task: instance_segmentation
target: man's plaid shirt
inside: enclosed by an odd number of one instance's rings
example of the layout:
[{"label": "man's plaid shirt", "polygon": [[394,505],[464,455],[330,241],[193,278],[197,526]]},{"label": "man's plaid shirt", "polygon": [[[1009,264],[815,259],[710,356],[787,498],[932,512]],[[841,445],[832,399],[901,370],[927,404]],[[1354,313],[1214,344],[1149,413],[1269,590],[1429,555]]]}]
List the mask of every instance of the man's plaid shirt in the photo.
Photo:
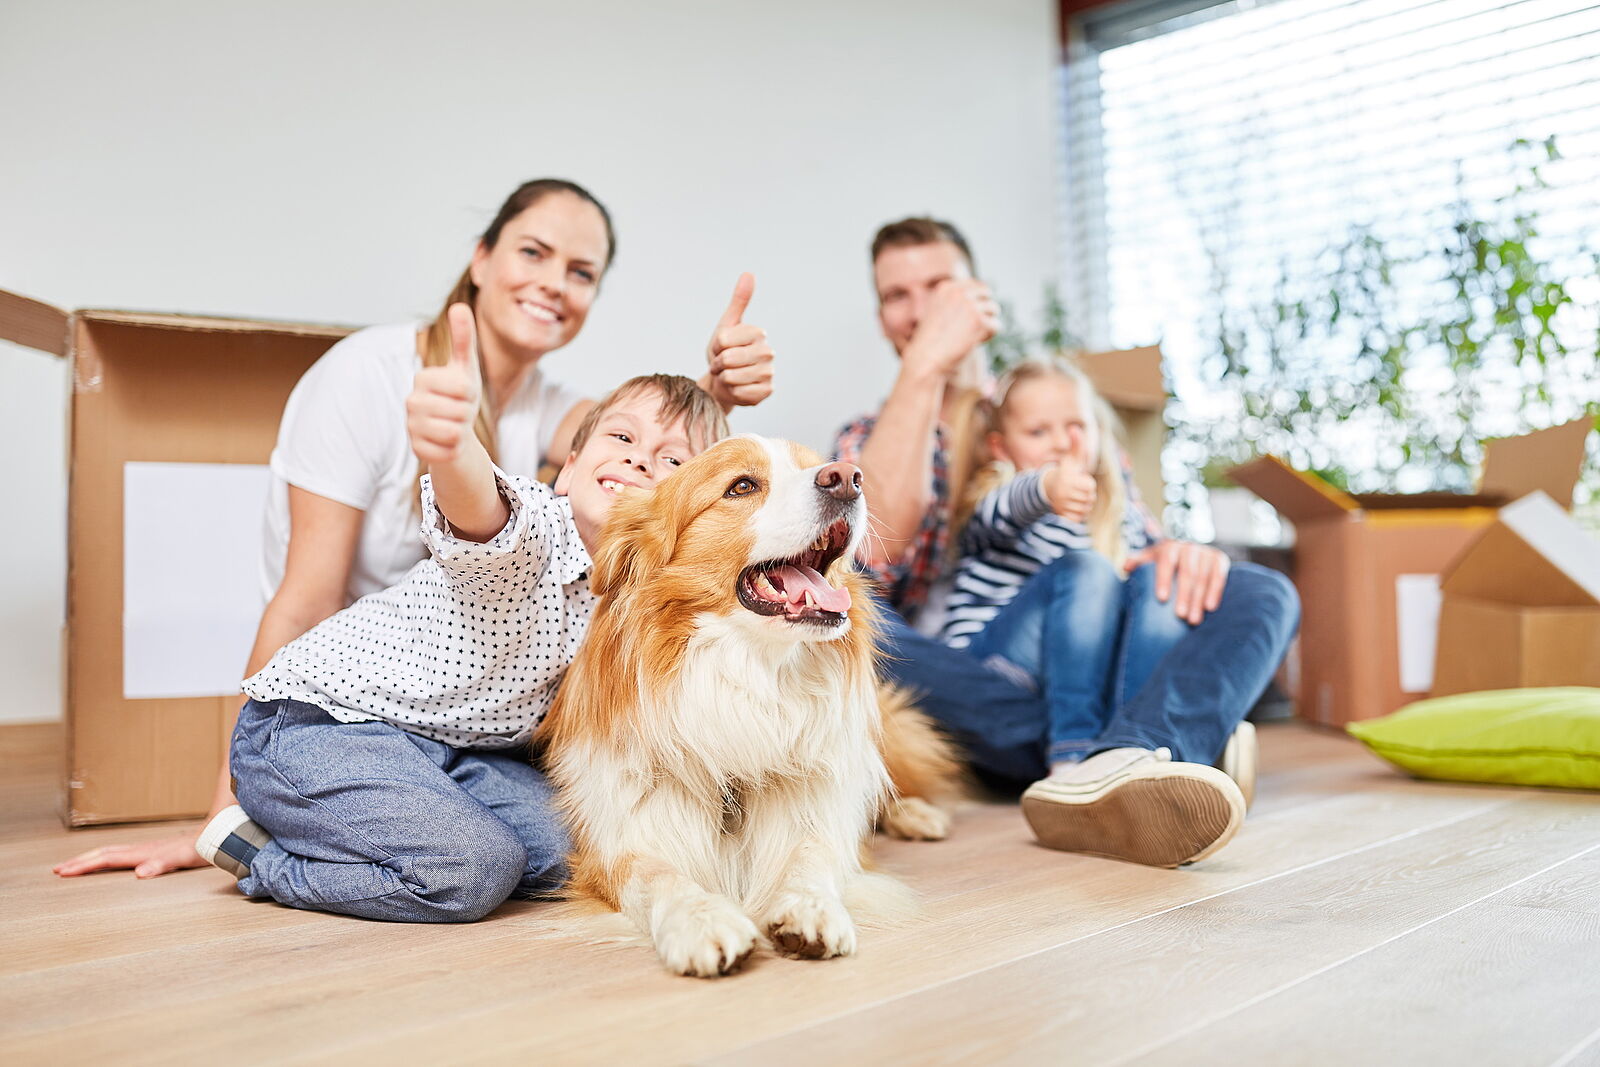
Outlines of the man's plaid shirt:
[{"label": "man's plaid shirt", "polygon": [[[952,506],[948,488],[948,445],[944,427],[937,427],[931,470],[932,502],[898,562],[889,563],[879,560],[862,564],[864,571],[878,583],[890,604],[908,618],[912,618],[926,600],[932,584],[938,578],[947,553]],[[860,465],[861,452],[877,421],[877,415],[866,415],[843,427],[836,439],[833,458]]]}]

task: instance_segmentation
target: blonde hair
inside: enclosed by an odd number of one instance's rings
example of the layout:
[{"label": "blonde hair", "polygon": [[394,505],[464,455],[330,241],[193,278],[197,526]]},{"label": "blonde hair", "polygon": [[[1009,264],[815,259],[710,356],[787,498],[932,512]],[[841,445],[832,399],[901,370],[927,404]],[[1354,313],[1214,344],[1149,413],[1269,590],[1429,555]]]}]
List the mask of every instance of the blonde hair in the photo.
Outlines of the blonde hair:
[{"label": "blonde hair", "polygon": [[[1095,467],[1092,472],[1097,488],[1096,502],[1086,522],[1093,547],[1119,568],[1128,555],[1122,529],[1128,506],[1126,485],[1121,463],[1122,450],[1117,437],[1118,421],[1114,412],[1081,368],[1063,355],[1047,359],[1031,359],[1012,366],[998,381],[991,400],[983,405],[990,431],[1000,431],[1008,412],[1008,402],[1015,387],[1028,382],[1049,379],[1066,380],[1076,388],[1081,406],[1092,411],[1098,430]],[[974,476],[961,499],[958,526],[964,526],[981,498],[1015,476],[1017,472],[1011,464],[995,459]]]}]

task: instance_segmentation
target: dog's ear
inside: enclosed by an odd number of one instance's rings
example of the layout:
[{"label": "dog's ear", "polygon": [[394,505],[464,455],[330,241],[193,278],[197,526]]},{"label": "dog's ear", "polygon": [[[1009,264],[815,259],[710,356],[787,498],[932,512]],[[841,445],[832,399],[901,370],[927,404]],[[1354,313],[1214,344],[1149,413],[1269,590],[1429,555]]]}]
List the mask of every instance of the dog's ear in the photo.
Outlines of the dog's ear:
[{"label": "dog's ear", "polygon": [[591,573],[591,589],[599,596],[610,595],[641,578],[659,570],[671,559],[677,536],[676,524],[669,521],[667,502],[660,489],[649,490],[634,488],[626,490],[613,505],[605,523]]}]

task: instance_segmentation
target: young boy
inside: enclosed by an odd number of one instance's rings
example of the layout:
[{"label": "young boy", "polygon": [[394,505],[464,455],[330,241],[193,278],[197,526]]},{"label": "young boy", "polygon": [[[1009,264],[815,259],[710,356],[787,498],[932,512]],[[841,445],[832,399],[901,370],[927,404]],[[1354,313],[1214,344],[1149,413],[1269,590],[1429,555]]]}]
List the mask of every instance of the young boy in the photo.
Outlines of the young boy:
[{"label": "young boy", "polygon": [[223,811],[203,830],[196,847],[203,857],[238,877],[242,892],[293,906],[394,921],[473,921],[512,896],[537,895],[564,880],[565,833],[549,804],[550,787],[528,760],[526,747],[584,636],[594,599],[588,584],[589,557],[611,504],[624,487],[649,487],[727,432],[718,404],[687,378],[658,374],[629,380],[602,400],[581,424],[554,489],[498,470],[472,430],[481,398],[471,311],[459,304],[450,311],[454,353],[450,364],[421,371],[406,406],[412,447],[429,472],[422,482],[422,529],[430,554],[390,589],[363,598],[280,650],[269,664],[243,684],[248,696],[232,740],[230,764],[239,804]]}]

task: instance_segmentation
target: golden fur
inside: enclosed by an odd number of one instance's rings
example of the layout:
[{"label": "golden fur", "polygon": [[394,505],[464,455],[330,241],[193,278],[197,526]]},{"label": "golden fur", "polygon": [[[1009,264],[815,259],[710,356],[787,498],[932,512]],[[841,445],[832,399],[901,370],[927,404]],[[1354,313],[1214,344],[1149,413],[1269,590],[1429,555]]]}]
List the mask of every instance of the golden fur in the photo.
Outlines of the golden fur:
[{"label": "golden fur", "polygon": [[[876,818],[902,837],[938,838],[948,830],[948,815],[931,803],[953,794],[957,767],[945,744],[903,697],[880,690],[875,677],[875,603],[849,562],[866,527],[865,501],[844,499],[821,485],[835,468],[799,446],[744,436],[720,442],[650,492],[628,491],[615,503],[590,575],[599,600],[584,642],[540,735],[573,839],[572,888],[629,915],[652,939],[670,970],[707,976],[735,970],[762,936],[788,954],[817,957],[848,954],[856,936],[841,897],[860,872],[861,845]],[[822,625],[749,611],[737,591],[747,566],[791,557],[849,521],[851,540],[822,576],[851,595],[845,621]]]}]

